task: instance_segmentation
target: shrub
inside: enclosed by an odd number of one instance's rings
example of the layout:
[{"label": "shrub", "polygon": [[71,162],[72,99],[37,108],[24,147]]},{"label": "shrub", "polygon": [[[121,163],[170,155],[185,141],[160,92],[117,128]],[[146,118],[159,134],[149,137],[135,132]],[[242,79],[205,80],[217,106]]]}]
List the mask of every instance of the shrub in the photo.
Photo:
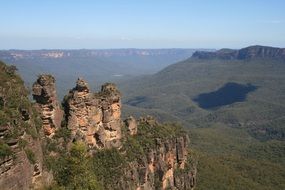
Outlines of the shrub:
[{"label": "shrub", "polygon": [[77,142],[72,145],[69,155],[65,155],[64,157],[60,157],[56,162],[55,174],[55,178],[59,185],[62,186],[66,187],[66,189],[76,189],[97,190],[102,189],[100,185],[97,181],[95,176],[91,169],[90,159],[87,154],[87,150],[86,145],[80,142]]},{"label": "shrub", "polygon": [[6,157],[11,156],[13,153],[11,149],[6,143],[0,142],[0,159],[2,159]]},{"label": "shrub", "polygon": [[113,148],[113,149],[106,150],[102,150],[96,153],[93,158],[92,160],[93,166],[93,170],[96,175],[101,182],[108,189],[112,188],[112,184],[116,184],[123,174],[123,170],[126,165],[126,162],[124,158],[119,152],[117,149]]},{"label": "shrub", "polygon": [[35,164],[36,162],[36,157],[33,151],[27,148],[26,147],[25,152],[26,154],[28,159],[31,164]]}]

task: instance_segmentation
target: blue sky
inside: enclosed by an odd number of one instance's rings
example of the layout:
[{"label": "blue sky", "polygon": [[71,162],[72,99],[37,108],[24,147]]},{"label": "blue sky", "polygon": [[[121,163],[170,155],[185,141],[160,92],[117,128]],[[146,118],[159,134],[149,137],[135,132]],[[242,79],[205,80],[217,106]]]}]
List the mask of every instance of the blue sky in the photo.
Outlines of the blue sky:
[{"label": "blue sky", "polygon": [[255,44],[285,47],[285,0],[279,0],[33,0],[0,0],[0,21],[1,25],[0,36],[0,49],[49,49],[60,48],[69,49],[92,48],[221,48],[225,47],[232,48],[238,48]]}]

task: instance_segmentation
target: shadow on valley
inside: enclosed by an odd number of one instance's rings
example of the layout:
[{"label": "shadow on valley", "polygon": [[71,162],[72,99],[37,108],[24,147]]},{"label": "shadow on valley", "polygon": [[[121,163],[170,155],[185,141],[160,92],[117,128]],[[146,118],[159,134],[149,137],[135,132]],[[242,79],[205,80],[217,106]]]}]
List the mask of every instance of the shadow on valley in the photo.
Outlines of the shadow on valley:
[{"label": "shadow on valley", "polygon": [[148,98],[144,96],[136,96],[138,97],[134,97],[134,98],[129,100],[126,102],[125,103],[132,106],[138,106],[142,103],[146,102]]},{"label": "shadow on valley", "polygon": [[195,99],[194,97],[193,101],[197,102],[200,107],[204,109],[206,109],[219,108],[219,107],[232,104],[236,102],[241,102],[245,101],[246,97],[247,94],[257,89],[257,86],[250,84],[245,85],[231,82],[227,83],[222,87],[215,91],[207,93],[199,94]]}]

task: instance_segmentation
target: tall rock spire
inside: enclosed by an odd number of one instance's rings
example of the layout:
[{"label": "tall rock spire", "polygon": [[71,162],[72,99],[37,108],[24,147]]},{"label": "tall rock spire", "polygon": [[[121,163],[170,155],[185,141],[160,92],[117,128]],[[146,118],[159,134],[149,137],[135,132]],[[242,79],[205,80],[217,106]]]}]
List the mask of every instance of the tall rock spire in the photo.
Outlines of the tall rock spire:
[{"label": "tall rock spire", "polygon": [[121,140],[121,96],[115,85],[108,83],[102,86],[101,92],[97,93],[91,93],[87,83],[83,79],[79,78],[76,83],[76,87],[72,89],[66,97],[64,101],[66,118],[67,122],[67,126],[72,132],[72,138],[75,140],[82,140],[86,142],[90,147],[103,148],[120,147],[121,145],[120,138]]},{"label": "tall rock spire", "polygon": [[60,108],[59,102],[58,102],[56,93],[55,80],[53,76],[49,75],[40,75],[37,80],[33,85],[33,90],[32,94],[40,110],[42,119],[44,132],[46,136],[53,136],[55,132],[60,126],[63,115],[63,111]]}]

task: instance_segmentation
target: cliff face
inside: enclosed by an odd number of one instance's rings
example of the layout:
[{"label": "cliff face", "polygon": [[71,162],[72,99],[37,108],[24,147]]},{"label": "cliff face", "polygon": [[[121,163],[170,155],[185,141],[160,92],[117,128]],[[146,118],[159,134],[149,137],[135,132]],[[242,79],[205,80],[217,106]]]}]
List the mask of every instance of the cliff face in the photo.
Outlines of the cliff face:
[{"label": "cliff face", "polygon": [[216,59],[214,58],[223,59],[236,59],[241,60],[257,58],[272,58],[285,59],[285,49],[283,48],[278,48],[262,46],[252,46],[238,50],[224,49],[214,52],[208,52],[198,51],[194,53],[192,57],[194,58],[205,59]]},{"label": "cliff face", "polygon": [[[42,170],[43,164],[43,158],[41,146],[41,142],[39,140],[35,140],[30,138],[24,135],[14,141],[7,142],[13,153],[13,156],[8,156],[2,159],[0,163],[0,181],[1,189],[6,190],[13,190],[24,189],[22,190],[35,189],[41,187],[45,180],[43,177],[47,177],[49,175]],[[26,148],[22,150],[20,143],[24,141],[27,142]]]},{"label": "cliff face", "polygon": [[[154,147],[148,150],[145,155],[141,155],[140,159],[130,162],[129,168],[125,172],[125,178],[130,179],[123,182],[121,188],[124,189],[135,189],[139,190],[158,189],[169,189],[190,190],[194,188],[196,184],[196,170],[194,166],[190,163],[191,161],[188,152],[189,146],[188,148],[189,141],[188,136],[183,136],[170,138],[172,139],[164,140],[159,138],[155,139]],[[152,127],[158,127],[157,125]]]},{"label": "cliff face", "polygon": [[[121,95],[114,84],[107,83],[103,85],[100,92],[96,93],[91,92],[87,82],[80,78],[76,82],[75,87],[69,91],[68,95],[64,97],[63,105],[65,116],[65,127],[71,131],[69,142],[81,141],[88,145],[89,153],[96,157],[98,151],[112,150],[113,147],[126,157],[122,160],[125,164],[124,167],[118,166],[122,171],[122,175],[110,182],[103,182],[104,189],[135,189],[139,190],[158,189],[191,189],[195,186],[196,174],[195,166],[190,161],[188,151],[189,138],[184,134],[179,134],[172,131],[172,126],[164,126],[157,123],[155,119],[151,117],[143,118],[138,121],[132,117],[127,118],[123,123],[121,119]],[[49,78],[51,82],[42,83],[42,75],[34,86],[34,96],[38,103],[45,102],[49,102],[49,105],[58,105],[52,97],[56,97],[54,87],[53,78]],[[108,164],[104,170],[111,171],[114,169],[112,164]],[[102,160],[98,163],[103,163],[106,161]],[[136,143],[139,147],[133,147]],[[41,112],[46,112],[43,108]],[[41,84],[39,88],[37,84]],[[56,106],[48,106],[53,108]],[[47,121],[54,121],[50,119]],[[108,178],[109,176],[103,177]],[[41,91],[41,93],[36,92]]]},{"label": "cliff face", "polygon": [[49,75],[40,75],[36,82],[33,85],[33,94],[32,92],[33,97],[37,103],[38,109],[41,114],[42,121],[43,125],[42,125],[45,135],[50,137],[54,135],[56,130],[60,127],[61,121],[63,116],[63,112],[60,108],[57,98],[55,84],[55,80],[53,76]]},{"label": "cliff face", "polygon": [[40,119],[37,115],[28,99],[28,95],[21,79],[15,73],[15,68],[11,66],[7,66],[0,61],[0,96],[2,101],[0,107],[1,107],[0,112],[0,186],[1,190],[22,189],[24,190],[39,187],[47,181],[48,181],[47,173],[43,169],[43,156],[40,138],[40,130],[41,124],[39,123]]},{"label": "cliff face", "polygon": [[71,90],[65,98],[64,103],[67,124],[67,128],[71,129],[72,133],[72,138],[78,140],[80,139],[84,141],[92,148],[103,148],[120,147],[121,145],[120,141],[121,137],[121,97],[119,92],[113,84],[106,84],[102,86],[101,92],[97,93],[91,93],[87,83],[83,79],[78,79],[75,88]]},{"label": "cliff face", "polygon": [[[84,79],[78,79],[75,86],[64,99],[62,111],[57,99],[55,85],[55,79],[49,75],[40,75],[38,79],[33,86],[33,97],[36,102],[33,106],[29,101],[23,83],[14,73],[14,68],[0,65],[5,77],[0,76],[1,81],[0,96],[0,181],[1,189],[38,189],[51,183],[54,176],[54,182],[64,189],[67,184],[63,182],[72,175],[64,169],[76,167],[72,163],[77,159],[69,159],[70,156],[80,156],[80,162],[88,164],[83,171],[88,170],[90,176],[96,176],[89,180],[93,182],[97,177],[101,180],[97,183],[106,189],[146,190],[155,189],[184,189],[190,190],[194,188],[196,181],[196,171],[195,166],[188,151],[189,140],[187,135],[177,126],[159,124],[153,117],[142,118],[138,121],[132,117],[127,118],[123,123],[121,119],[121,95],[115,85],[108,83],[103,85],[100,92],[92,93]],[[88,148],[88,156],[72,153],[72,149],[68,149],[78,141]],[[117,157],[100,157],[109,151]],[[113,173],[121,173],[115,179]],[[44,168],[48,168],[52,171],[48,173]],[[73,176],[83,174],[74,172]],[[42,160],[46,161],[44,165]]]}]

